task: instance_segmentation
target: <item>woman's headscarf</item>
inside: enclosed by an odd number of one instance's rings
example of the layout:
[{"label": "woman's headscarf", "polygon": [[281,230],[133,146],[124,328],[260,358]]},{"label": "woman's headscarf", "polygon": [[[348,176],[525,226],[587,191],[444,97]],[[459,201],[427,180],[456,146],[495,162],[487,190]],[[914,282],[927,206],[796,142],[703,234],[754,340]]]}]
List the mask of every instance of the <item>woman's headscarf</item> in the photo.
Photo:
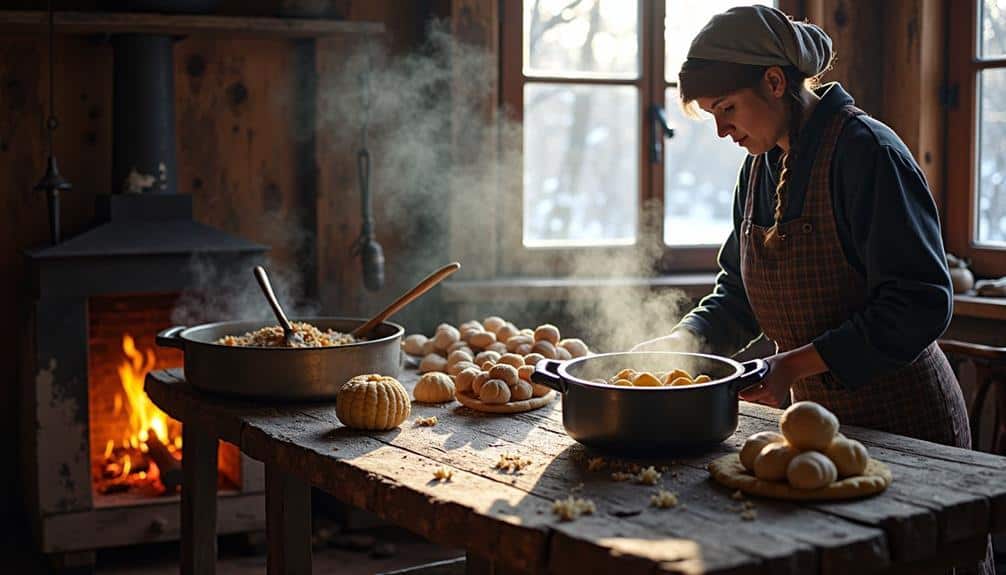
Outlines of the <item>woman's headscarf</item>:
[{"label": "woman's headscarf", "polygon": [[736,7],[713,17],[694,39],[687,54],[688,60],[709,60],[740,64],[762,66],[794,66],[809,77],[814,77],[826,70],[831,61],[832,53],[832,39],[820,28],[814,24],[793,21],[781,11],[771,7],[758,5]]}]

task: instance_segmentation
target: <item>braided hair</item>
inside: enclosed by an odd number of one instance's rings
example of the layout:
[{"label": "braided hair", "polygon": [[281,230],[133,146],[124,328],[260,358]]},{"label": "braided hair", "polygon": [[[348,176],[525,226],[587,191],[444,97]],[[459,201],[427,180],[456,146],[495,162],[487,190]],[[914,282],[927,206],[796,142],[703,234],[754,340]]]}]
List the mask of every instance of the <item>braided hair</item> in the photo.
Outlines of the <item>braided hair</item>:
[{"label": "braided hair", "polygon": [[789,101],[788,120],[788,129],[789,149],[783,156],[781,160],[782,166],[775,192],[774,223],[767,233],[765,239],[766,245],[775,245],[786,237],[778,231],[786,206],[786,196],[791,168],[796,158],[801,125],[804,112],[804,106],[801,92],[808,80],[805,75],[792,67],[785,67],[784,72],[787,81],[785,98]]}]

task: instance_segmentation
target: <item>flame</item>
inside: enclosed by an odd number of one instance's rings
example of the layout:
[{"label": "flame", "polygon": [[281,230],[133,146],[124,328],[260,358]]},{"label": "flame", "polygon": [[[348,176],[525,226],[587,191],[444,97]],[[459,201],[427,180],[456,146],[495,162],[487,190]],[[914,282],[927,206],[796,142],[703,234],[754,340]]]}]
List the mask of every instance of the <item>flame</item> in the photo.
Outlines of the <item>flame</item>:
[{"label": "flame", "polygon": [[126,399],[130,422],[130,432],[129,443],[133,448],[137,448],[148,439],[148,429],[153,429],[162,442],[168,442],[167,416],[149,400],[143,389],[145,375],[155,366],[156,357],[153,351],[148,349],[145,354],[136,348],[134,339],[127,333],[123,338],[122,347],[127,359],[117,368]]}]

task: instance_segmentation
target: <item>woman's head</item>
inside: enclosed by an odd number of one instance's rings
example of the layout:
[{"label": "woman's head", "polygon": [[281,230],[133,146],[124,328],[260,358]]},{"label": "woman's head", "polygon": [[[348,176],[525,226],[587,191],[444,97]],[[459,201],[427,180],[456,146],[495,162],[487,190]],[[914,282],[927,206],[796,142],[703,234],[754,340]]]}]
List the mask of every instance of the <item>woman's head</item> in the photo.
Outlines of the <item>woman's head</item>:
[{"label": "woman's head", "polygon": [[712,114],[716,120],[718,134],[739,143],[753,155],[769,150],[797,129],[801,119],[803,90],[830,66],[832,55],[830,38],[816,26],[792,21],[780,11],[766,6],[743,6],[714,16],[693,41],[679,75],[679,93],[686,110],[696,105]]}]

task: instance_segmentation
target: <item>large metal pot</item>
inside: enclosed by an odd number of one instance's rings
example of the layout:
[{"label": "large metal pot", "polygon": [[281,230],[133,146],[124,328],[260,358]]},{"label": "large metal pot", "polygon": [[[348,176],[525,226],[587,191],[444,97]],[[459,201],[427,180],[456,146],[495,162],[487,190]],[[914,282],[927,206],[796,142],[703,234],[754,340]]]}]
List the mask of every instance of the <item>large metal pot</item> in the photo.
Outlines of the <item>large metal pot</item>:
[{"label": "large metal pot", "polygon": [[[156,338],[157,345],[176,348],[184,350],[184,368],[187,381],[200,390],[229,395],[286,400],[310,400],[333,399],[343,383],[359,374],[376,373],[396,377],[400,371],[401,351],[400,345],[404,327],[385,321],[373,330],[366,341],[335,347],[313,348],[259,347],[235,347],[213,343],[224,335],[239,335],[271,325],[276,321],[230,321],[189,327],[177,326],[161,331]],[[367,320],[355,318],[299,318],[295,320],[309,323],[323,330],[331,329],[347,334]]]},{"label": "large metal pot", "polygon": [[[738,418],[738,392],[762,380],[768,372],[768,364],[761,358],[742,363],[715,355],[673,352],[628,352],[593,355],[568,361],[543,360],[539,362],[531,377],[534,382],[553,388],[562,394],[563,427],[573,439],[587,446],[622,451],[699,451],[721,442],[736,431]],[[616,387],[591,380],[609,378],[625,367],[640,371],[661,372],[681,368],[694,375],[707,374],[713,379],[708,383],[674,387]]]}]

